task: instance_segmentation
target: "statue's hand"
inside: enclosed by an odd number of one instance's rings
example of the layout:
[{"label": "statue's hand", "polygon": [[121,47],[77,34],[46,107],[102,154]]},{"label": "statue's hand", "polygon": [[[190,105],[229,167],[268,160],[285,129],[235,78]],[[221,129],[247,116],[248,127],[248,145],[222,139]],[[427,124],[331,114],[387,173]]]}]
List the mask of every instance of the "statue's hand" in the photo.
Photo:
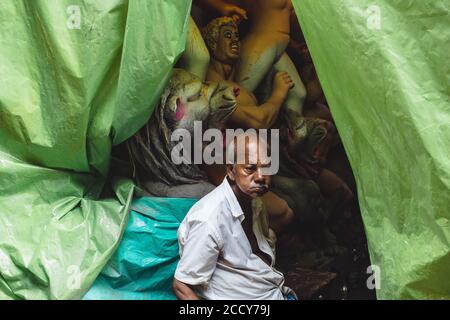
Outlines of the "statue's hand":
[{"label": "statue's hand", "polygon": [[290,89],[294,88],[294,84],[291,78],[287,72],[277,72],[274,77],[272,95],[275,95],[284,100],[287,96]]},{"label": "statue's hand", "polygon": [[224,16],[232,17],[235,21],[235,22],[239,24],[242,20],[243,19],[247,20],[248,19],[246,10],[245,10],[238,6],[226,3],[223,3],[219,10],[221,15]]}]

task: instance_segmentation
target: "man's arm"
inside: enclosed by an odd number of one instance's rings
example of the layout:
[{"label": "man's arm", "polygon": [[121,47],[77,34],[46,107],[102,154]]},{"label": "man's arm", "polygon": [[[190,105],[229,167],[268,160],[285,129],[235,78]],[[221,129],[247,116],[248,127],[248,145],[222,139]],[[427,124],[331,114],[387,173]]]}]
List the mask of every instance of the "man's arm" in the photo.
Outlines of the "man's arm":
[{"label": "man's arm", "polygon": [[173,285],[173,290],[178,300],[200,300],[193,290],[190,286],[174,278]]},{"label": "man's arm", "polygon": [[178,232],[178,236],[180,245],[180,260],[177,266],[174,277],[173,288],[175,294],[179,299],[186,300],[197,300],[199,299],[193,288],[202,286],[208,284],[215,270],[218,258],[223,242],[214,229],[209,223],[205,221],[194,220],[189,222],[188,230],[181,226]]}]

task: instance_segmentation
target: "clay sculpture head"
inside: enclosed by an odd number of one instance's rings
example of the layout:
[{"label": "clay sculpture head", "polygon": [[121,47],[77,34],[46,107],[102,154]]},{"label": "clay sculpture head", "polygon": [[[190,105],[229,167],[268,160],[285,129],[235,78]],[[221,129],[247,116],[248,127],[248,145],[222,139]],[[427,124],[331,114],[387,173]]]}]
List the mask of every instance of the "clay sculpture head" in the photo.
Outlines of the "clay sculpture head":
[{"label": "clay sculpture head", "polygon": [[171,141],[172,133],[178,129],[185,129],[193,134],[195,121],[202,121],[204,129],[211,127],[220,127],[236,107],[236,100],[234,88],[224,83],[203,82],[193,75],[182,69],[175,69],[170,81],[161,97],[160,102],[150,120],[145,126],[127,142],[132,160],[138,171],[135,178],[146,181],[161,182],[169,186],[175,186],[183,184],[189,184],[207,180],[203,172],[195,164],[182,164],[176,165],[171,158],[172,149],[178,142]]},{"label": "clay sculpture head", "polygon": [[155,111],[159,113],[159,118],[164,121],[160,125],[167,125],[167,130],[172,131],[181,128],[187,129],[189,131],[193,130],[194,121],[204,121],[211,127],[220,127],[236,107],[236,97],[232,87],[224,83],[202,82],[196,77],[182,69],[175,69],[171,80],[165,90],[161,98],[161,103]]},{"label": "clay sculpture head", "polygon": [[311,118],[306,118],[292,110],[288,109],[284,111],[284,124],[281,129],[281,136],[287,146],[287,150],[292,158],[301,163],[306,163],[313,165],[323,161],[329,146],[330,134],[332,134],[334,128],[331,123],[321,119]]},{"label": "clay sculpture head", "polygon": [[238,27],[234,19],[229,17],[221,17],[213,20],[203,28],[202,33],[206,44],[213,58],[222,63],[232,65],[239,57],[241,44],[240,41]]}]

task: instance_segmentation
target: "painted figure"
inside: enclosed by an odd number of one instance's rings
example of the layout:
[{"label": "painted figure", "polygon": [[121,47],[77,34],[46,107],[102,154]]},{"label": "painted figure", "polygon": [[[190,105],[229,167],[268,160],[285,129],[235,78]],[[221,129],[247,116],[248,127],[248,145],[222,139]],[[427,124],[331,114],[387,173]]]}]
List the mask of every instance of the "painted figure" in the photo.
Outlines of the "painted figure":
[{"label": "painted figure", "polygon": [[[204,42],[201,34],[197,25],[192,17],[190,17],[189,21],[187,38],[185,51],[177,64],[177,67],[184,69],[198,77],[201,81],[205,80],[210,58],[208,50]],[[245,10],[236,5],[231,4],[223,0],[195,0],[194,3],[198,5],[206,11],[211,12],[219,16],[227,16],[232,17],[236,22],[247,18]]]},{"label": "painted figure", "polygon": [[[329,148],[333,145],[337,133],[332,123],[327,121],[315,118],[305,118],[298,113],[289,109],[283,110],[281,119],[277,119],[282,106],[293,83],[288,74],[284,72],[278,72],[274,78],[272,92],[269,99],[259,106],[255,96],[244,87],[240,87],[240,93],[237,98],[237,106],[235,110],[227,120],[228,127],[255,128],[270,128],[277,122],[276,128],[282,128],[286,132],[284,142],[286,146],[285,157],[289,157],[302,171],[300,175],[274,176],[275,189],[278,193],[293,199],[295,206],[286,205],[284,200],[272,193],[268,193],[264,200],[269,208],[270,216],[278,217],[289,216],[286,212],[293,209],[305,216],[311,216],[318,208],[318,199],[322,190],[326,195],[340,193],[345,193],[344,202],[349,201],[349,188],[332,172],[324,168]],[[232,18],[222,17],[213,20],[203,28],[202,33],[211,56],[211,60],[207,75],[207,80],[220,81],[227,80],[233,86],[237,85],[234,80],[236,70],[235,65],[238,60],[241,46],[237,24]],[[220,184],[225,174],[225,167],[220,165],[212,165],[204,168],[213,183]],[[303,180],[312,180],[312,184],[318,183],[320,188],[311,186]],[[283,164],[292,168],[292,164],[285,160]],[[298,186],[289,190],[287,186]],[[280,208],[288,211],[283,212],[276,209]],[[302,193],[300,197],[292,194]]]},{"label": "painted figure", "polygon": [[272,127],[276,120],[280,109],[286,99],[290,89],[293,87],[293,82],[289,75],[285,72],[280,72],[275,75],[273,81],[273,85],[269,99],[263,103],[259,104],[255,96],[244,87],[239,86],[235,81],[236,63],[239,58],[241,45],[238,28],[233,18],[223,17],[212,20],[204,29],[202,33],[211,55],[211,59],[206,79],[209,81],[227,81],[234,86],[239,87],[240,92],[237,98],[237,108],[230,117],[227,122],[229,127],[252,128],[259,129]]}]

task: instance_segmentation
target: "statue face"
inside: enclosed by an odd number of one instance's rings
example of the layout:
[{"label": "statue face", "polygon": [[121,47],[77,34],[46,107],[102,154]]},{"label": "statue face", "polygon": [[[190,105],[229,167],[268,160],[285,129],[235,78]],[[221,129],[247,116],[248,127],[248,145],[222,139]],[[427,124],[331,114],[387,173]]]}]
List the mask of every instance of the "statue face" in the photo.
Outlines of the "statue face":
[{"label": "statue face", "polygon": [[164,105],[164,116],[167,122],[173,124],[173,129],[180,128],[184,128],[190,131],[193,129],[194,121],[204,121],[208,120],[213,126],[217,123],[224,123],[226,119],[236,108],[236,98],[233,87],[225,83],[202,82],[197,77],[181,69],[175,69],[173,76],[168,87],[169,93]]},{"label": "statue face", "polygon": [[239,33],[237,28],[233,26],[226,25],[221,27],[217,43],[216,49],[214,53],[214,56],[218,61],[229,64],[233,64],[239,57],[240,51],[240,44]]}]

